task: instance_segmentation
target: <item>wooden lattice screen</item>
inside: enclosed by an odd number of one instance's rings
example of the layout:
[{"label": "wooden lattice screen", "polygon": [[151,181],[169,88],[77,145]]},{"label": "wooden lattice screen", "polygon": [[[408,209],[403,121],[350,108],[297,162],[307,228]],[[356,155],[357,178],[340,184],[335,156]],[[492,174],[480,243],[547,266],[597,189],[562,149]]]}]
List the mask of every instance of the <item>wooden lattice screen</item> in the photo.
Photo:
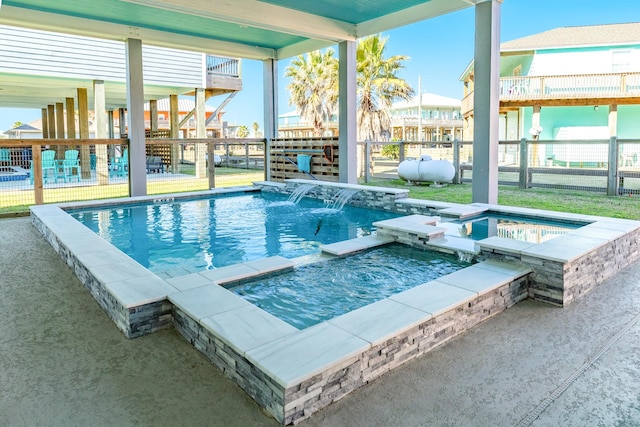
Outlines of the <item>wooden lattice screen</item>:
[{"label": "wooden lattice screen", "polygon": [[[271,141],[271,146],[269,164],[271,175],[271,180],[281,182],[287,179],[301,178],[335,182],[339,182],[339,154],[337,138],[329,137],[330,138],[286,139],[275,139]],[[310,156],[310,171],[306,173],[299,170],[299,164],[304,163],[297,157],[301,155]]]}]

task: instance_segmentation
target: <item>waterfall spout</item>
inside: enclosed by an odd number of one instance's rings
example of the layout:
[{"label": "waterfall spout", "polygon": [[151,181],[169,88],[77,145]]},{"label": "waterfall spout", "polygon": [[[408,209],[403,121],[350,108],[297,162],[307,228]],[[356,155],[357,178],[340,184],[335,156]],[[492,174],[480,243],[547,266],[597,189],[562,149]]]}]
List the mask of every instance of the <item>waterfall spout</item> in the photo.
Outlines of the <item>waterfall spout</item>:
[{"label": "waterfall spout", "polygon": [[310,184],[305,184],[298,186],[291,194],[288,199],[289,202],[292,202],[296,204],[312,189],[317,186]]},{"label": "waterfall spout", "polygon": [[359,190],[347,189],[341,189],[336,195],[333,199],[333,208],[337,210],[341,210],[344,206]]}]

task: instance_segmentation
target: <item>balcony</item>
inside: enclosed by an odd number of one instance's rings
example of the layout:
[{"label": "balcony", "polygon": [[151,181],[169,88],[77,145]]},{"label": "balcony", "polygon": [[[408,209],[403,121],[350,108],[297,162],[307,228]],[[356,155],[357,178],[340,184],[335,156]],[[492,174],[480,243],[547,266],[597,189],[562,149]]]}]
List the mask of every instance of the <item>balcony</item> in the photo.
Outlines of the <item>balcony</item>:
[{"label": "balcony", "polygon": [[463,123],[462,119],[456,119],[424,118],[421,120],[417,117],[405,116],[407,117],[391,117],[392,127],[417,127],[418,125],[429,128],[433,128],[446,127],[444,128],[462,127]]},{"label": "balcony", "polygon": [[[500,108],[531,106],[533,105],[548,106],[597,105],[622,104],[640,104],[640,72],[628,72],[626,73],[532,76],[509,76],[500,78]],[[473,113],[473,91],[462,100],[462,112],[465,116]]]},{"label": "balcony", "polygon": [[208,94],[213,96],[242,90],[241,59],[216,56],[212,55],[207,55],[206,60],[206,85]]}]

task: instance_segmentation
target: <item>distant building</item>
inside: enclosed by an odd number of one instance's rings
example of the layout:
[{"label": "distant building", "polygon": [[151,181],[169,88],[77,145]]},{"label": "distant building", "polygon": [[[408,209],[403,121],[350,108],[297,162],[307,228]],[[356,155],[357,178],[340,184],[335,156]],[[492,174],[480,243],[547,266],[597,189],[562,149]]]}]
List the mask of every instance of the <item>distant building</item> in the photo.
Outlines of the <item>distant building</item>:
[{"label": "distant building", "polygon": [[[104,102],[98,107],[114,118],[114,135],[120,134],[119,117],[127,106],[126,63],[126,50],[123,41],[94,38],[19,27],[0,25],[0,81],[2,85],[0,107],[42,109],[45,125],[40,124],[40,136],[53,137],[60,135],[60,130],[55,128],[56,118],[64,115],[71,102],[74,110],[94,110],[96,98]],[[162,107],[158,108],[162,129],[168,129],[169,95],[193,95],[196,90],[202,91],[205,99],[215,96],[226,95],[226,99],[218,106],[218,112],[242,89],[241,60],[198,52],[180,50],[148,45],[142,45],[145,101],[156,100]],[[222,115],[217,113],[207,126],[209,136],[225,136],[224,123],[216,122]],[[182,119],[193,110],[194,102],[180,97],[179,114]],[[195,129],[195,121],[191,118],[180,127],[184,137],[190,135],[189,129]],[[151,129],[150,115],[146,113],[147,130]],[[214,113],[213,107],[207,107],[207,119]],[[99,97],[95,97],[94,90],[99,87]],[[80,91],[85,94],[81,104]]]},{"label": "distant building", "polygon": [[[390,112],[392,128],[390,134],[390,139],[408,141],[449,141],[462,136],[462,130],[461,101],[456,99],[425,92],[422,96],[422,104],[418,101],[417,97],[408,101],[402,101],[394,103]],[[313,137],[313,127],[296,112],[292,111],[279,116],[278,126],[279,137],[285,138]],[[333,116],[325,125],[323,136],[338,136],[338,125],[337,116]],[[422,129],[422,133],[418,133],[418,129]]]},{"label": "distant building", "polygon": [[411,100],[397,102],[393,104],[391,112],[392,124],[392,138],[396,140],[411,141],[450,141],[461,138],[462,132],[461,100],[446,97],[430,93],[423,93],[421,104],[416,96]]}]

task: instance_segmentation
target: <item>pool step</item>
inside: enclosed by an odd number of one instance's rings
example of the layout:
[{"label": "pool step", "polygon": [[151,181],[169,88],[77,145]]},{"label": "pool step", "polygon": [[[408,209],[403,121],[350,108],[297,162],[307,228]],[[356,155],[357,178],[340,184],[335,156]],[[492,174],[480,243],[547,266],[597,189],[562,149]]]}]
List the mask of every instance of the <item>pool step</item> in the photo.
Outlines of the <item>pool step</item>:
[{"label": "pool step", "polygon": [[204,271],[174,278],[166,279],[169,283],[181,291],[212,284],[218,285],[222,285],[252,278],[266,274],[294,269],[294,263],[292,260],[279,256],[272,257],[255,260]]},{"label": "pool step", "polygon": [[320,248],[323,252],[338,256],[341,256],[387,244],[396,241],[392,236],[369,235],[364,237],[347,240],[326,245],[321,245]]}]

